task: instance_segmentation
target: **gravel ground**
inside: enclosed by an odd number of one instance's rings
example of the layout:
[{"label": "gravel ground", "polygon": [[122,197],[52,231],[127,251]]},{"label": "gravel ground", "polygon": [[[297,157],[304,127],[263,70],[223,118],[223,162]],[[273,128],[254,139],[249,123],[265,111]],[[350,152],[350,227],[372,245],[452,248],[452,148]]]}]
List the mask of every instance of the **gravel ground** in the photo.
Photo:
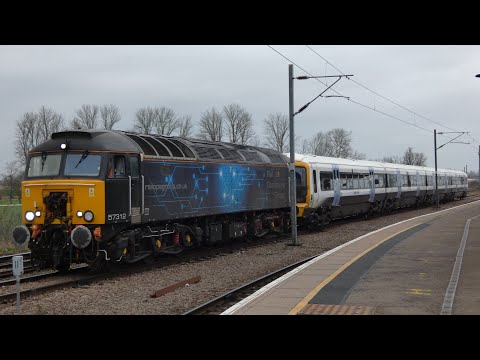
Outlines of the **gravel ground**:
[{"label": "gravel ground", "polygon": [[[54,291],[22,300],[22,314],[138,314],[181,314],[222,294],[257,278],[307,257],[320,254],[366,233],[403,220],[436,211],[436,208],[428,207],[423,209],[403,211],[367,220],[357,218],[347,222],[334,222],[321,232],[298,236],[302,246],[296,247],[286,246],[286,239],[266,245],[219,256],[208,260],[164,267],[135,274],[114,278],[75,288],[68,288]],[[194,276],[201,276],[200,282],[176,290],[158,298],[151,298],[150,294],[162,288]],[[0,305],[0,314],[15,314],[15,302]],[[472,200],[466,199],[442,205],[440,210],[470,202]],[[10,292],[15,290],[9,289],[0,289],[0,292]],[[21,286],[27,288],[28,283]]]}]

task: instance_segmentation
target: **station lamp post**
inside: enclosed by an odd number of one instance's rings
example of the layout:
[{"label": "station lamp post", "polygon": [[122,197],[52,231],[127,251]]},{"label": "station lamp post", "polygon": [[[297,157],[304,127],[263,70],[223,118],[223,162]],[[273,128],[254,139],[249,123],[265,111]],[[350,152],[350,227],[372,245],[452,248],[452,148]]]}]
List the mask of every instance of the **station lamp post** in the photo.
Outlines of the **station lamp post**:
[{"label": "station lamp post", "polygon": [[[468,132],[436,132],[436,129],[434,129],[434,137],[435,159],[435,189],[436,205],[437,209],[439,206],[438,185],[437,164],[437,150],[441,148],[449,143],[455,143],[468,144],[470,143],[462,142],[455,142],[454,140],[463,135],[464,134],[468,134]],[[441,135],[442,134],[447,134],[451,133],[455,133],[460,134],[446,143],[438,147],[437,148],[436,136],[437,134]]]},{"label": "station lamp post", "polygon": [[[294,117],[307,108],[315,100],[320,97],[343,77],[348,77],[354,75],[342,75],[320,76],[299,76],[295,78],[293,74],[293,64],[288,64],[289,72],[289,118],[290,150],[289,178],[290,182],[290,199],[292,239],[288,245],[296,246],[301,245],[298,241],[297,234],[297,223],[296,200],[296,181],[295,170],[294,127]],[[294,92],[293,81],[294,79],[301,80],[305,80],[313,78],[326,78],[328,77],[334,77],[338,79],[312,100],[303,106],[296,112],[294,114]],[[340,97],[349,98],[340,95],[332,95],[324,97]]]}]

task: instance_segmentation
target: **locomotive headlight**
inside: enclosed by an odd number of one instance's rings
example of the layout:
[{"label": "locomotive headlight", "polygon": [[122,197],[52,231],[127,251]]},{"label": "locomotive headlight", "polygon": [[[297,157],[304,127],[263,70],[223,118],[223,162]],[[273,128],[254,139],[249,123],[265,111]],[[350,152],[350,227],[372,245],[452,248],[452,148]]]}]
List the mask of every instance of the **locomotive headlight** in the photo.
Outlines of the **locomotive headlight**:
[{"label": "locomotive headlight", "polygon": [[92,211],[88,210],[87,211],[86,210],[84,214],[84,218],[87,222],[91,222],[94,218],[94,215]]},{"label": "locomotive headlight", "polygon": [[77,216],[77,217],[81,218],[83,216],[83,212],[79,210],[79,212],[78,210],[76,214]]},{"label": "locomotive headlight", "polygon": [[62,150],[65,150],[67,146],[65,143],[62,143],[60,146]]},{"label": "locomotive headlight", "polygon": [[33,211],[27,211],[25,214],[25,219],[28,221],[33,221],[33,220],[35,217],[35,215]]},{"label": "locomotive headlight", "polygon": [[37,217],[40,217],[41,215],[41,211],[37,210],[35,213],[36,218]]}]

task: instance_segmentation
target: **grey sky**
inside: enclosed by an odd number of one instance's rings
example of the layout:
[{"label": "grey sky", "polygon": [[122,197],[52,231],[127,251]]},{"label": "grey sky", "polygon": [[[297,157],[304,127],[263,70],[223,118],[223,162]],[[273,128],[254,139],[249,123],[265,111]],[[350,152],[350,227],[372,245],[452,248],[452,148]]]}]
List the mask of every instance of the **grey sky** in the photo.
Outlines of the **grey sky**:
[{"label": "grey sky", "polygon": [[[0,134],[0,167],[14,158],[15,122],[27,111],[38,111],[43,104],[62,114],[67,121],[71,120],[75,111],[83,104],[114,104],[119,106],[123,120],[115,128],[127,130],[132,128],[135,111],[144,106],[168,106],[180,115],[190,114],[196,123],[204,111],[214,106],[218,109],[231,103],[239,103],[252,113],[257,134],[263,139],[263,120],[272,112],[288,113],[288,61],[264,45],[240,46],[162,46],[0,46],[0,115],[2,126]],[[480,71],[480,46],[333,46],[311,45],[313,49],[346,74],[354,74],[353,79],[425,117],[459,131],[469,131],[476,141],[466,135],[459,139],[472,144],[449,144],[438,151],[438,166],[462,170],[466,164],[469,169],[478,170],[478,148],[480,137],[480,123],[477,118],[480,106],[480,78],[474,78]],[[367,155],[370,160],[388,155],[402,155],[408,146],[427,155],[429,166],[434,166],[433,131],[451,131],[412,114],[372,94],[351,81],[343,79],[334,86],[336,91],[354,100],[430,130],[432,134],[340,98],[319,98],[296,118],[296,134],[305,139],[317,132],[339,127],[352,131],[354,149]],[[271,46],[311,73],[317,75],[331,75],[339,73],[303,45]],[[295,81],[295,107],[296,111],[326,88],[314,79],[303,81]],[[448,140],[438,135],[437,141],[439,146]],[[303,75],[302,71],[295,67],[295,75]]]}]

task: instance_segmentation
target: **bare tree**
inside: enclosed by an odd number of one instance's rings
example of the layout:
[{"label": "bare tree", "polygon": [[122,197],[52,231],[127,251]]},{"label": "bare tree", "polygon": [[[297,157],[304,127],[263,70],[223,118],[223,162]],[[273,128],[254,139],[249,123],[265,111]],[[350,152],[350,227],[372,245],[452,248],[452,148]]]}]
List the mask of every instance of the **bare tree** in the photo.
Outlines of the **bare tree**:
[{"label": "bare tree", "polygon": [[23,165],[25,164],[27,159],[28,153],[32,148],[36,146],[38,142],[38,138],[36,136],[36,132],[37,114],[33,112],[26,112],[20,120],[17,120],[16,125],[15,150],[18,161]]},{"label": "bare tree", "polygon": [[87,105],[83,104],[81,109],[76,110],[76,115],[73,119],[70,126],[74,129],[95,129],[98,127],[99,105]]},{"label": "bare tree", "polygon": [[150,107],[145,108],[141,108],[137,111],[135,115],[134,126],[135,131],[140,133],[149,134],[153,133],[155,122],[155,110]]},{"label": "bare tree", "polygon": [[318,134],[313,135],[313,136],[308,143],[308,152],[314,155],[327,156],[332,156],[331,148],[329,146],[329,139],[327,135],[321,132],[316,133]]},{"label": "bare tree", "polygon": [[28,152],[38,144],[49,139],[52,133],[63,130],[64,124],[63,116],[50,109],[42,106],[38,112],[30,112],[24,113],[23,117],[16,122],[15,149],[17,159],[21,165],[25,164],[27,158]]},{"label": "bare tree", "polygon": [[10,203],[11,205],[13,200],[14,196],[20,196],[21,192],[20,192],[22,177],[22,173],[20,169],[19,170],[19,165],[17,161],[11,161],[7,162],[2,175],[2,183],[7,189]]},{"label": "bare tree", "polygon": [[172,109],[164,107],[159,108],[155,108],[154,111],[155,115],[154,126],[157,134],[162,135],[167,135],[167,136],[171,135],[174,130],[178,128],[179,124],[175,113]]},{"label": "bare tree", "polygon": [[302,149],[304,153],[310,153],[316,155],[332,157],[360,159],[366,159],[366,155],[352,149],[351,142],[351,134],[352,133],[340,128],[330,129],[327,133],[319,132],[314,135],[309,139],[305,139],[302,144]]},{"label": "bare tree", "polygon": [[427,159],[425,154],[423,153],[414,152],[412,147],[408,147],[403,156],[402,161],[403,164],[412,165],[422,166],[426,166],[426,161]]},{"label": "bare tree", "polygon": [[418,152],[414,154],[416,154],[415,165],[420,166],[427,166],[427,158],[425,154],[423,153],[418,153]]},{"label": "bare tree", "polygon": [[102,121],[103,128],[107,130],[112,130],[115,124],[119,122],[121,118],[120,112],[118,106],[116,106],[111,104],[109,105],[103,105],[100,109],[100,114]]},{"label": "bare tree", "polygon": [[190,115],[185,115],[178,120],[179,122],[179,128],[178,126],[179,132],[179,136],[184,137],[189,137],[192,135],[194,126]]},{"label": "bare tree", "polygon": [[301,147],[301,153],[304,154],[309,154],[311,153],[310,148],[310,143],[308,139],[303,139]]},{"label": "bare tree", "polygon": [[408,147],[403,156],[402,163],[405,164],[409,165],[413,165],[415,160],[415,155],[412,147]]},{"label": "bare tree", "polygon": [[222,141],[223,133],[223,121],[224,121],[222,113],[217,111],[213,106],[212,109],[204,112],[201,117],[199,125],[200,129],[199,137],[203,139],[215,141]]},{"label": "bare tree", "polygon": [[350,157],[353,152],[351,145],[351,132],[349,132],[344,129],[339,128],[335,128],[328,131],[326,135],[327,139],[328,146],[331,153],[329,156],[341,158],[346,158]]},{"label": "bare tree", "polygon": [[289,147],[289,121],[288,116],[284,115],[280,113],[273,113],[268,115],[267,119],[264,120],[265,140],[265,146],[272,149],[283,153],[288,151]]},{"label": "bare tree", "polygon": [[39,111],[37,115],[36,132],[36,136],[38,140],[38,143],[43,142],[49,139],[52,133],[59,131],[63,128],[64,124],[63,116],[50,109],[42,106]]},{"label": "bare tree", "polygon": [[365,160],[367,158],[365,153],[362,153],[355,150],[355,152],[354,150],[350,157],[353,159],[358,160]]},{"label": "bare tree", "polygon": [[398,156],[384,156],[383,158],[376,160],[379,161],[389,163],[398,164],[402,163],[402,159]]},{"label": "bare tree", "polygon": [[241,106],[237,104],[231,104],[227,106],[224,106],[223,111],[225,118],[226,129],[228,136],[230,142],[245,145],[253,141],[255,134],[253,127],[253,123],[251,114],[247,110]]},{"label": "bare tree", "polygon": [[248,145],[260,141],[256,136],[253,126],[253,121],[251,115],[249,114],[248,116],[243,119],[242,130],[241,128],[240,135],[240,139],[239,144],[244,145]]}]

